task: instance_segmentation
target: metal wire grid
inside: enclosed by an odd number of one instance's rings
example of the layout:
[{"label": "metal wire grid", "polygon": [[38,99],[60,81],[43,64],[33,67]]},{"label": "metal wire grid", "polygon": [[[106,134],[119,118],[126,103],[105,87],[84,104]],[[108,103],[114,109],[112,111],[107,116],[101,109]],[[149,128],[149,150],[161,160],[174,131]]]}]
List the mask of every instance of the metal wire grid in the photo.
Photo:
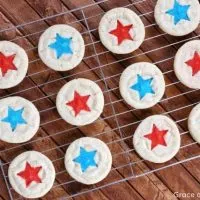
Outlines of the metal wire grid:
[{"label": "metal wire grid", "polygon": [[[18,25],[17,26],[0,30],[0,33],[14,29],[18,29],[46,20],[78,11],[82,13],[82,19],[80,19],[67,24],[72,25],[75,23],[85,23],[86,30],[80,34],[88,34],[91,42],[85,45],[87,46],[92,46],[94,54],[84,57],[84,61],[88,59],[95,59],[97,63],[97,66],[80,72],[60,77],[50,81],[32,86],[33,87],[26,88],[1,97],[2,98],[15,95],[19,95],[24,92],[30,91],[56,82],[68,78],[72,78],[80,75],[98,70],[100,71],[100,79],[94,81],[98,83],[103,82],[105,86],[105,90],[103,90],[104,95],[108,95],[109,101],[105,103],[105,107],[110,107],[112,111],[110,115],[101,117],[98,121],[113,119],[117,126],[94,135],[94,137],[100,137],[106,134],[113,134],[115,131],[119,133],[119,137],[112,141],[107,142],[108,145],[111,145],[124,142],[131,139],[133,135],[125,136],[123,129],[137,125],[143,120],[138,120],[128,124],[120,125],[119,118],[123,115],[138,110],[133,108],[122,112],[119,112],[116,108],[115,104],[123,101],[123,99],[112,100],[110,93],[118,90],[118,87],[110,88],[107,83],[108,79],[117,78],[122,74],[118,73],[107,77],[104,73],[104,68],[111,66],[119,62],[127,61],[127,60],[176,45],[199,37],[200,35],[196,35],[191,38],[183,39],[179,41],[144,52],[104,64],[101,63],[100,56],[110,52],[107,50],[103,50],[102,52],[98,52],[95,45],[101,42],[93,39],[93,32],[98,30],[96,29],[91,29],[87,20],[101,16],[105,13],[103,12],[99,14],[87,17],[85,14],[84,10],[101,3],[109,1],[107,0],[102,0],[102,1],[79,8],[78,8],[34,21]],[[147,169],[142,171],[139,175],[134,172],[134,166],[144,163],[144,159],[137,159],[133,162],[129,155],[135,151],[133,148],[128,148],[120,152],[116,152],[112,154],[114,160],[117,156],[123,156],[126,160],[126,164],[120,164],[112,168],[111,172],[125,168],[129,169],[131,173],[117,180],[107,183],[101,184],[101,183],[83,190],[71,194],[63,198],[68,198],[73,197],[119,183],[135,178],[143,176],[163,169],[190,161],[199,158],[200,154],[180,160],[176,160],[165,165]],[[23,146],[29,145],[60,135],[65,134],[71,131],[77,130],[77,127],[72,127],[65,130],[59,131],[52,134],[46,135],[40,138],[37,138],[23,144],[18,144],[5,149],[0,152],[2,154],[14,151]],[[8,181],[7,169],[10,162],[5,162],[1,161],[1,170],[11,199],[21,199],[22,197],[17,197]],[[163,98],[160,102],[161,103],[173,100],[184,95],[191,94],[199,90],[187,90],[182,93],[168,97]],[[196,105],[200,102],[196,102],[162,113],[166,115],[178,112]],[[11,40],[13,43],[17,40],[25,39],[31,36],[41,34],[44,30],[28,34],[27,34]],[[42,151],[43,154],[49,153],[54,150],[59,150],[64,147],[66,148],[71,142],[64,144]],[[69,181],[58,183],[53,186],[53,188],[63,186],[67,186],[76,182],[75,180],[69,180]],[[40,124],[41,128],[46,125],[54,123],[63,120],[59,117]],[[37,75],[52,70],[47,68],[44,70],[35,72],[26,76],[27,79]],[[33,103],[56,96],[57,92],[31,101],[34,102]],[[161,64],[173,60],[174,56],[153,62],[156,64]],[[130,7],[136,4],[140,4],[148,0],[137,0],[125,6]],[[180,151],[181,151],[198,143],[193,142],[188,144],[182,145]],[[158,38],[165,35],[165,33],[160,33],[160,34],[152,37],[146,38],[145,41],[149,41],[153,39]],[[53,106],[46,109],[40,110],[40,114],[56,109],[57,107]],[[152,11],[146,13],[140,14],[140,17],[145,17],[152,14],[154,12]],[[180,83],[178,80],[172,83],[166,85],[167,88]],[[187,117],[182,119],[176,120],[176,123],[179,124],[186,121]],[[26,48],[27,53],[36,50],[37,46],[27,49]],[[57,176],[65,174],[66,172],[64,169],[56,173]],[[41,60],[39,58],[29,61],[30,65]],[[60,157],[53,160],[51,162],[63,161],[64,157]],[[172,70],[164,71],[164,75],[168,75],[174,71]],[[153,23],[145,26],[146,29],[157,25]],[[181,133],[182,137],[188,133],[188,130]]]}]

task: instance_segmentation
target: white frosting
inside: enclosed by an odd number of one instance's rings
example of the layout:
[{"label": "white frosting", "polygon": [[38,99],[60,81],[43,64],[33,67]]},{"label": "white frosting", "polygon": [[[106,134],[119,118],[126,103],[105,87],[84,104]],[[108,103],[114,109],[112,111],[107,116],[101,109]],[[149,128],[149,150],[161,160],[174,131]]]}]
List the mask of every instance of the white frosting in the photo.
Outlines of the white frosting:
[{"label": "white frosting", "polygon": [[[51,161],[44,155],[36,151],[28,151],[21,154],[14,159],[11,163],[8,170],[8,175],[10,183],[15,191],[25,198],[39,198],[43,196],[52,188],[55,178],[55,170],[53,165]],[[41,166],[42,168],[39,172],[38,174],[42,182],[41,183],[37,183],[33,181],[28,187],[26,187],[25,180],[16,174],[20,172],[25,170],[26,162],[27,162],[33,167],[37,167]]]},{"label": "white frosting", "polygon": [[[5,98],[0,100],[0,139],[7,142],[12,143],[20,143],[25,142],[29,140],[35,135],[38,130],[40,122],[40,116],[38,111],[36,107],[29,101],[21,97],[11,97]],[[15,130],[13,132],[10,126],[10,123],[4,122],[3,123],[2,119],[8,116],[8,107],[11,107],[14,111],[24,108],[22,115],[23,118],[26,122],[26,124],[18,124]]]},{"label": "white frosting", "polygon": [[[169,160],[175,156],[178,151],[180,147],[180,134],[178,129],[175,123],[169,118],[163,115],[154,115],[149,117],[148,117],[142,121],[136,130],[133,137],[133,144],[136,151],[143,159],[156,163],[163,163]],[[149,134],[152,132],[153,124],[155,124],[159,130],[168,130],[167,134],[164,136],[167,146],[165,146],[159,145],[154,148],[151,151],[151,140],[148,139],[143,136]]]},{"label": "white frosting", "polygon": [[4,56],[8,56],[15,55],[13,62],[17,70],[8,70],[6,74],[3,77],[2,74],[1,67],[0,70],[0,89],[4,89],[13,87],[17,85],[23,80],[26,75],[28,68],[28,57],[25,51],[21,47],[14,43],[7,41],[0,41],[0,51]]},{"label": "white frosting", "polygon": [[183,20],[179,21],[175,26],[174,21],[174,17],[168,14],[166,14],[166,12],[174,7],[174,1],[176,0],[158,0],[156,5],[155,7],[155,11],[154,13],[155,19],[160,28],[165,32],[171,35],[177,36],[181,36],[189,34],[197,28],[200,21],[200,6],[198,0],[177,0],[179,4],[184,5],[190,5],[190,8],[189,8],[187,13],[190,20],[191,21],[185,20]]},{"label": "white frosting", "polygon": [[192,75],[192,68],[184,62],[186,62],[192,59],[194,55],[195,51],[196,52],[200,55],[200,40],[194,40],[184,44],[178,51],[175,57],[174,66],[175,73],[178,79],[185,85],[190,88],[196,89],[200,89],[200,72],[199,72],[193,76]]},{"label": "white frosting", "polygon": [[188,121],[188,126],[190,133],[194,140],[198,142],[199,144],[200,142],[200,104],[199,104],[195,106],[192,110],[189,116]]},{"label": "white frosting", "polygon": [[[121,54],[125,54],[130,53],[137,49],[141,45],[144,40],[145,34],[145,30],[144,25],[139,17],[136,13],[131,10],[127,8],[114,8],[106,13],[102,18],[99,25],[99,34],[101,41],[105,47],[109,50],[114,53]],[[125,26],[130,24],[134,25],[133,26],[129,32],[133,40],[124,40],[119,46],[118,44],[117,37],[109,33],[111,31],[117,28],[117,21],[118,20]]]},{"label": "white frosting", "polygon": [[[112,156],[109,149],[105,143],[98,139],[89,137],[84,137],[74,141],[68,148],[66,152],[65,159],[65,163],[66,169],[70,175],[71,176],[76,180],[79,182],[89,185],[90,184],[94,184],[102,180],[107,176],[111,169],[112,161]],[[80,147],[84,148],[88,151],[94,151],[96,150],[97,152],[94,159],[97,165],[97,167],[88,167],[86,171],[82,172],[80,165],[80,164],[73,161],[80,153]]]},{"label": "white frosting", "polygon": [[[102,92],[100,88],[96,83],[92,81],[87,79],[79,78],[80,79],[75,79],[65,84],[58,93],[56,103],[57,109],[62,118],[67,122],[73,125],[81,126],[84,125],[89,124],[96,120],[99,117],[103,110],[104,104],[104,97]],[[89,112],[82,110],[76,117],[73,109],[71,106],[67,106],[66,103],[72,101],[74,98],[74,92],[77,91],[81,96],[85,96],[90,95],[89,100],[88,98],[87,104],[89,107],[91,111]]]},{"label": "white frosting", "polygon": [[[122,96],[127,103],[133,107],[140,109],[148,108],[153,106],[157,103],[159,102],[163,95],[165,90],[165,83],[164,78],[161,71],[154,65],[150,63],[144,62],[140,62],[131,65],[124,70],[120,78],[119,89],[120,87],[120,92]],[[145,79],[153,78],[152,84],[151,85],[154,92],[154,94],[148,93],[141,99],[140,98],[138,91],[131,89],[130,87],[137,83],[137,75],[141,76]]]},{"label": "white frosting", "polygon": [[[72,69],[76,67],[82,60],[84,56],[85,48],[84,41],[80,33],[74,28],[70,26],[62,24],[57,24],[59,25],[54,25],[48,28],[41,36],[39,41],[38,50],[39,55],[42,61],[49,67],[57,71],[64,71]],[[53,49],[49,47],[49,45],[55,42],[56,35],[57,33],[61,35],[62,37],[67,38],[72,38],[71,48],[73,52],[73,54],[64,54],[59,58],[57,59],[56,51]]]}]

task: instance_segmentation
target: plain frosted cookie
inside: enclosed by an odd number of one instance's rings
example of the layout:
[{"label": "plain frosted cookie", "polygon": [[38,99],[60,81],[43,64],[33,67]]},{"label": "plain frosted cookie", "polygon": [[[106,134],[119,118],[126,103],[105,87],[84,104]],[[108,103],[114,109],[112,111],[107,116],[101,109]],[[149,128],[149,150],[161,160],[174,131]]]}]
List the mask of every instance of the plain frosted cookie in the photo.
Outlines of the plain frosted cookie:
[{"label": "plain frosted cookie", "polygon": [[153,106],[157,103],[159,102],[163,95],[165,90],[165,83],[164,78],[161,71],[153,64],[145,62],[140,62],[131,65],[124,70],[120,78],[119,89],[120,87],[120,92],[124,100],[131,106],[138,109],[143,109],[148,108]]},{"label": "plain frosted cookie", "polygon": [[188,121],[188,125],[189,131],[194,140],[198,142],[199,144],[200,142],[200,104],[199,104],[195,106],[192,110],[189,116]]},{"label": "plain frosted cookie", "polygon": [[13,87],[17,85],[23,80],[26,75],[28,68],[28,57],[25,51],[21,47],[14,43],[7,41],[0,41],[0,89],[4,89]]},{"label": "plain frosted cookie", "polygon": [[118,54],[125,54],[130,53],[139,48],[139,47],[142,43],[144,41],[145,35],[145,30],[143,22],[141,20],[137,14],[131,10],[127,8],[114,8],[106,13],[101,20],[99,26],[99,34],[101,41],[106,48],[112,52]]},{"label": "plain frosted cookie", "polygon": [[44,155],[36,151],[27,151],[17,156],[11,163],[8,170],[8,177],[11,185],[16,192],[22,196],[26,198],[38,198],[42,197],[52,188],[55,178],[55,170],[53,165],[51,161]]},{"label": "plain frosted cookie", "polygon": [[74,28],[70,26],[62,24],[58,24],[60,25],[54,25],[48,28],[41,36],[39,40],[38,51],[40,57],[43,62],[49,67],[57,71],[66,71],[75,68],[82,60],[84,55],[85,49],[84,41],[80,33]]},{"label": "plain frosted cookie", "polygon": [[175,156],[178,151],[180,147],[180,134],[178,129],[174,121],[173,121],[169,118],[163,115],[155,115],[147,118],[142,121],[136,130],[133,137],[133,144],[136,151],[143,159],[156,163],[163,163],[169,160]]},{"label": "plain frosted cookie", "polygon": [[102,92],[100,88],[96,83],[92,81],[87,79],[79,78],[80,79],[75,79],[65,84],[58,93],[56,103],[57,109],[62,118],[67,122],[73,125],[75,125],[80,126],[89,124],[98,119],[103,110],[104,104],[104,97]]},{"label": "plain frosted cookie", "polygon": [[88,185],[97,183],[104,179],[107,176],[111,169],[112,161],[112,156],[110,151],[106,144],[100,140],[95,138],[88,137],[84,137],[74,141],[68,148],[66,152],[65,159],[65,163],[66,169],[70,175],[71,176],[77,181]]},{"label": "plain frosted cookie", "polygon": [[40,116],[38,111],[36,107],[29,101],[21,97],[14,96],[16,97],[11,97],[5,98],[0,100],[0,139],[7,142],[12,143],[20,143],[25,142],[29,140],[35,135],[38,130],[40,122]]},{"label": "plain frosted cookie", "polygon": [[190,88],[196,89],[200,89],[200,40],[194,40],[184,44],[178,51],[175,57],[174,66],[175,73],[178,79],[185,85]]},{"label": "plain frosted cookie", "polygon": [[156,5],[154,14],[156,22],[163,31],[171,35],[177,36],[181,36],[186,35],[194,31],[198,26],[200,19],[200,5],[198,1],[199,0],[158,0]]}]

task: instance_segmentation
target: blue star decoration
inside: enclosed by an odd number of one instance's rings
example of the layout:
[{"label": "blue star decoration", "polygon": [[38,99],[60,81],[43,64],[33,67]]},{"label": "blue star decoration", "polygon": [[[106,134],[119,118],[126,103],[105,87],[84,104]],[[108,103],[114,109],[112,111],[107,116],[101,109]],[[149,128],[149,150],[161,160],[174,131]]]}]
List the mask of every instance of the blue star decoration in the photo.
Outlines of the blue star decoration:
[{"label": "blue star decoration", "polygon": [[140,99],[141,101],[142,97],[143,99],[145,95],[149,93],[151,94],[155,94],[155,93],[151,85],[151,84],[153,80],[153,78],[147,79],[143,79],[143,77],[139,75],[137,75],[137,83],[131,86],[130,88],[137,91],[139,93]]},{"label": "blue star decoration", "polygon": [[64,54],[68,54],[72,55],[73,53],[72,48],[71,50],[72,41],[72,37],[68,38],[63,37],[59,34],[57,32],[56,36],[55,40],[56,40],[55,42],[50,44],[49,47],[55,50],[56,51],[57,59],[58,59]]},{"label": "blue star decoration", "polygon": [[80,148],[80,152],[79,156],[74,159],[73,161],[80,164],[82,172],[85,172],[89,166],[96,167],[97,167],[97,165],[94,159],[95,156],[97,152],[96,150],[92,151],[87,151],[85,148],[81,147]]},{"label": "blue star decoration", "polygon": [[4,118],[0,121],[4,122],[9,123],[12,130],[12,131],[16,131],[15,130],[18,124],[27,124],[27,122],[23,119],[22,114],[24,110],[24,108],[22,108],[18,110],[14,110],[13,108],[9,107],[8,108],[8,113],[7,117]]},{"label": "blue star decoration", "polygon": [[174,17],[174,24],[177,25],[175,24],[180,23],[178,22],[182,20],[186,20],[190,21],[190,17],[189,19],[187,12],[188,14],[188,10],[190,7],[190,5],[182,5],[176,0],[174,2],[174,6],[173,8],[168,10],[167,12],[166,10],[166,13]]}]

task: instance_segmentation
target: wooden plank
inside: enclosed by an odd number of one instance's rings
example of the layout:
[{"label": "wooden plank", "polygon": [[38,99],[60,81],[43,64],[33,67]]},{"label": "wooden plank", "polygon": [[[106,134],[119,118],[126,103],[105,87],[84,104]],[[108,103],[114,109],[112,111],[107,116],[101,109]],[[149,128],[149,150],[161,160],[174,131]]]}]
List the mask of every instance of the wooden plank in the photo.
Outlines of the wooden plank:
[{"label": "wooden plank", "polygon": [[2,200],[6,199],[5,200],[9,199],[9,197],[5,183],[2,172],[0,172],[0,186],[1,184],[0,191],[0,199]]}]

